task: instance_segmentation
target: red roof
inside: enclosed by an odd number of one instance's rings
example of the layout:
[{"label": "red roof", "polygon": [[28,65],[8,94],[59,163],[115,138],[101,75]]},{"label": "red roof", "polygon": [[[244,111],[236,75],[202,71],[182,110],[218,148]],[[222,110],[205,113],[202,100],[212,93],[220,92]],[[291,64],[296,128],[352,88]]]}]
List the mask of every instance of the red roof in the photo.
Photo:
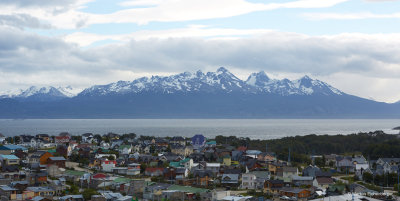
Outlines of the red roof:
[{"label": "red roof", "polygon": [[160,171],[164,171],[164,168],[153,168],[149,167],[144,170],[147,172],[153,172]]},{"label": "red roof", "polygon": [[93,178],[97,178],[95,179],[102,178],[106,178],[107,176],[107,175],[100,173],[96,173],[98,174],[95,174],[91,177]]},{"label": "red roof", "polygon": [[57,136],[54,138],[59,139],[70,139],[70,137],[68,136]]},{"label": "red roof", "polygon": [[247,149],[247,147],[241,146],[236,149],[239,151],[243,151],[244,153]]}]

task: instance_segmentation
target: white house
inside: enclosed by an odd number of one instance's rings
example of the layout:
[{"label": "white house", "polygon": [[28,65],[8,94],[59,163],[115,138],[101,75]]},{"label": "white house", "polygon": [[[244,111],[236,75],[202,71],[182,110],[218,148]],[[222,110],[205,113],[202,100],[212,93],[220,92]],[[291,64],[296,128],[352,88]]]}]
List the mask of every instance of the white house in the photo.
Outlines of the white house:
[{"label": "white house", "polygon": [[250,173],[245,173],[243,174],[242,175],[242,182],[240,187],[243,189],[256,189],[256,176],[254,174]]},{"label": "white house", "polygon": [[142,164],[136,163],[130,163],[132,164],[128,164],[127,176],[128,175],[139,175],[140,173],[140,165]]},{"label": "white house", "polygon": [[4,144],[4,143],[6,139],[6,137],[2,134],[0,132],[0,144]]},{"label": "white house", "polygon": [[112,170],[116,165],[116,161],[114,160],[105,160],[101,162],[101,166],[103,171],[106,172],[112,172]]},{"label": "white house", "polygon": [[85,143],[92,143],[94,138],[94,135],[91,133],[86,133],[82,135],[82,142]]},{"label": "white house", "polygon": [[255,171],[243,174],[242,175],[242,183],[240,187],[243,189],[263,189],[265,181],[270,179],[270,173],[267,171]]}]

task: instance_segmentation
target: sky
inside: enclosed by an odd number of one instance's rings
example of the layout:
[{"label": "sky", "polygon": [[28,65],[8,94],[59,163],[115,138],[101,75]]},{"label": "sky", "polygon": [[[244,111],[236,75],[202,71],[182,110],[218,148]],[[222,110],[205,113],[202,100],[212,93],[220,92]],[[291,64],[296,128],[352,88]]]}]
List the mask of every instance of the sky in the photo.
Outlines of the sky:
[{"label": "sky", "polygon": [[39,1],[23,0],[1,0],[0,5],[0,92],[4,93],[18,89],[24,89],[30,86],[71,86],[77,89],[124,80],[132,80],[143,76],[160,75],[169,75],[186,71],[215,71],[219,66],[224,66],[241,79],[246,79],[251,72],[265,71],[270,77],[278,79],[286,78],[297,79],[305,75],[324,81],[347,93],[374,100],[390,103],[400,101],[400,1],[394,0],[112,0],[43,0]]}]

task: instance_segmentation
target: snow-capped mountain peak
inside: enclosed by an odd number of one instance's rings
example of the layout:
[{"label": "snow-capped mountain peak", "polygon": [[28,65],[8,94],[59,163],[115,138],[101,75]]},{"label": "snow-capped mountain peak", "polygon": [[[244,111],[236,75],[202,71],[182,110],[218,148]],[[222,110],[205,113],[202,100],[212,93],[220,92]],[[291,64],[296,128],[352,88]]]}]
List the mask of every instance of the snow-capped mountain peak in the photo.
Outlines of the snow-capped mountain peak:
[{"label": "snow-capped mountain peak", "polygon": [[22,99],[26,99],[31,98],[29,99],[46,100],[50,100],[59,99],[76,96],[80,91],[80,90],[75,89],[70,86],[64,87],[59,87],[57,88],[52,86],[40,87],[34,86],[32,86],[24,90],[20,89],[19,90],[7,93],[3,93],[3,95],[0,95],[0,98],[9,98]]},{"label": "snow-capped mountain peak", "polygon": [[292,81],[287,79],[278,80],[270,79],[264,71],[251,74],[246,81],[241,80],[224,67],[219,67],[216,72],[208,72],[204,73],[200,70],[194,73],[189,72],[185,72],[178,74],[164,77],[162,76],[143,77],[129,82],[121,81],[105,85],[94,86],[84,90],[80,95],[99,96],[103,96],[109,94],[124,94],[133,93],[133,94],[145,92],[156,93],[181,93],[196,92],[219,93],[230,93],[234,92],[264,94],[275,94],[284,96],[293,95],[309,95],[313,94],[334,95],[341,95],[343,93],[327,84],[318,80],[314,80],[307,75],[297,80]]},{"label": "snow-capped mountain peak", "polygon": [[265,86],[266,83],[270,82],[270,79],[264,71],[261,71],[257,73],[253,73],[247,78],[246,83],[253,86]]},{"label": "snow-capped mountain peak", "polygon": [[179,74],[168,76],[155,76],[138,78],[132,81],[120,81],[104,85],[96,85],[83,90],[75,89],[69,86],[65,87],[37,87],[33,86],[27,89],[3,95],[0,95],[0,98],[14,98],[21,99],[34,98],[40,100],[49,100],[67,98],[78,96],[102,96],[147,93],[160,93],[164,94],[181,93],[194,93],[198,92],[207,93],[232,93],[257,94],[273,94],[282,96],[299,95],[311,95],[315,94],[328,95],[341,95],[345,93],[321,81],[312,79],[308,75],[296,80],[291,81],[287,79],[278,80],[269,78],[267,74],[263,71],[250,74],[246,81],[241,80],[224,67],[220,67],[214,72],[208,72],[204,73],[200,70],[196,72],[184,72]]}]

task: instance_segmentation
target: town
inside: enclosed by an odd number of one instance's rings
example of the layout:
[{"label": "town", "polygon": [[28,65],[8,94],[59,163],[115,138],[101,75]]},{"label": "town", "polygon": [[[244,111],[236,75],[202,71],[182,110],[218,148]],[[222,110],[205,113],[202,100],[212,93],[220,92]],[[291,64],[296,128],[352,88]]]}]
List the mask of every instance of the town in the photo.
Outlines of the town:
[{"label": "town", "polygon": [[190,138],[178,136],[161,138],[149,136],[138,136],[134,133],[122,134],[109,133],[102,135],[89,133],[74,135],[64,132],[56,136],[51,136],[47,134],[25,135],[10,137],[0,134],[0,200],[22,200],[45,201],[53,200],[68,201],[82,201],[86,200],[99,201],[164,200],[244,201],[257,200],[280,200],[284,201],[307,200],[335,200],[339,201],[352,200],[396,200],[399,193],[399,172],[400,158],[381,157],[373,159],[356,153],[345,154],[337,153],[308,155],[309,159],[301,163],[292,161],[293,151],[285,149],[285,158],[278,158],[279,153],[271,152],[268,144],[258,145],[266,149],[254,149],[247,143],[239,144],[227,138],[209,139],[199,133]]}]

